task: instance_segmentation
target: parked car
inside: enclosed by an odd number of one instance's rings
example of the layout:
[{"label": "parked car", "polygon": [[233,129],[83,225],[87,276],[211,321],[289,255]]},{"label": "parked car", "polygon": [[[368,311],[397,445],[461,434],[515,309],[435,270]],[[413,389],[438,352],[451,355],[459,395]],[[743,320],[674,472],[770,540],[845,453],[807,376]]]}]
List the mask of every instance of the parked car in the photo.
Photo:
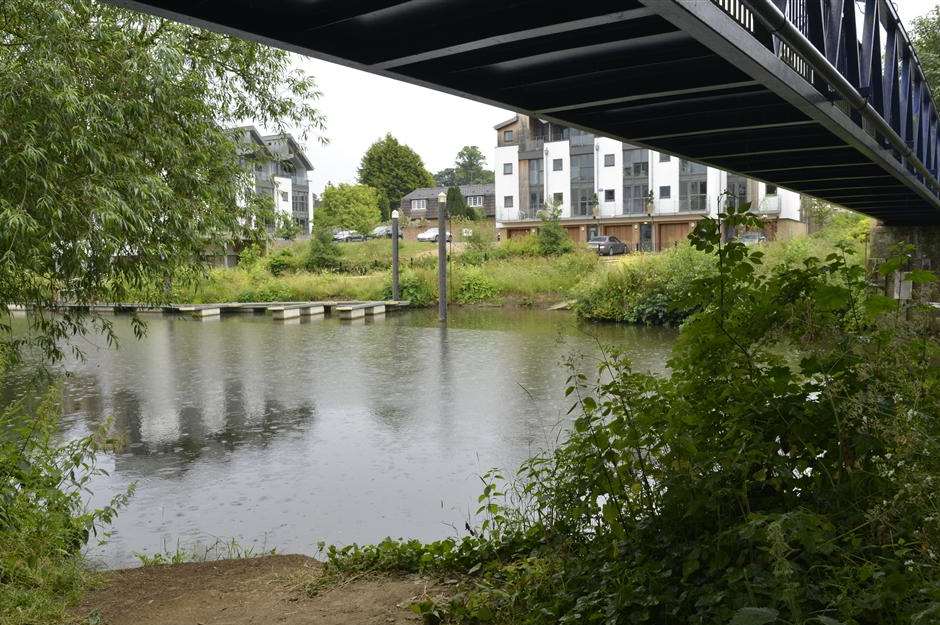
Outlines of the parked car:
[{"label": "parked car", "polygon": [[361,234],[355,231],[347,230],[340,230],[333,235],[333,240],[340,242],[365,241],[365,237]]},{"label": "parked car", "polygon": [[[417,235],[417,240],[423,242],[437,242],[439,237],[438,228],[430,228],[425,231]],[[452,234],[448,231],[446,234],[446,239],[448,242],[452,241]]]},{"label": "parked car", "polygon": [[746,232],[739,236],[739,241],[746,246],[751,246],[766,242],[766,236],[759,232]]},{"label": "parked car", "polygon": [[[392,227],[389,225],[380,225],[373,229],[369,236],[372,238],[392,238]],[[399,239],[403,239],[403,232],[400,228],[398,234]]]},{"label": "parked car", "polygon": [[616,237],[612,236],[594,236],[586,244],[595,249],[599,255],[604,255],[611,256],[617,254],[625,254],[629,251],[627,245]]}]

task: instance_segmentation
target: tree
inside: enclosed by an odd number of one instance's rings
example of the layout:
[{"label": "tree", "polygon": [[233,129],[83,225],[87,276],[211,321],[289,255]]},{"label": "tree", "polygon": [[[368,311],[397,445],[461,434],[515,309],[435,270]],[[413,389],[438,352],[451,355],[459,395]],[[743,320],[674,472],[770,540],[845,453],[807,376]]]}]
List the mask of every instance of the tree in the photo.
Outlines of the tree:
[{"label": "tree", "polygon": [[300,234],[301,230],[300,226],[296,223],[292,217],[281,213],[277,215],[276,220],[275,236],[282,239],[288,240],[292,240]]},{"label": "tree", "polygon": [[[230,128],[249,118],[269,127],[295,126],[323,129],[323,117],[313,106],[319,94],[311,77],[292,69],[292,58],[286,52],[88,0],[6,0],[0,9],[0,80],[5,96],[0,98],[0,160],[3,164],[3,183],[0,187],[0,319],[12,302],[48,309],[57,299],[74,302],[119,301],[131,294],[157,302],[166,296],[160,286],[168,276],[203,268],[206,249],[264,236],[252,226],[266,221],[258,215],[273,208],[271,201],[259,198]],[[60,357],[66,340],[86,331],[89,318],[72,311],[57,317],[40,314],[30,316],[32,342],[53,359]],[[0,325],[0,343],[6,342],[15,357],[24,340],[11,338],[9,326]],[[109,327],[101,317],[91,317],[92,324]]]},{"label": "tree", "polygon": [[454,168],[446,168],[434,174],[434,178],[437,186],[442,187],[449,187],[457,185],[456,178],[456,172]]},{"label": "tree", "polygon": [[373,188],[386,196],[389,207],[381,215],[382,220],[388,219],[390,208],[399,206],[404,195],[418,188],[434,186],[434,179],[425,168],[422,160],[416,152],[406,145],[402,144],[390,134],[372,144],[363,156],[358,172],[358,181]]},{"label": "tree", "polygon": [[467,204],[465,198],[457,187],[453,186],[447,189],[446,200],[446,204],[447,212],[449,217],[467,217],[472,218],[476,215]]},{"label": "tree", "polygon": [[564,227],[560,223],[560,204],[554,201],[551,207],[539,212],[543,222],[536,235],[539,253],[544,256],[555,256],[565,254],[574,250],[574,244]]},{"label": "tree", "polygon": [[330,186],[325,189],[317,215],[317,228],[339,228],[351,230],[364,234],[368,233],[380,220],[378,192],[374,188],[364,185],[341,184],[337,186]]},{"label": "tree", "polygon": [[[204,270],[206,252],[234,241],[262,241],[274,201],[255,196],[248,155],[241,155],[232,127],[249,118],[264,126],[323,128],[323,118],[312,105],[319,94],[311,78],[293,70],[289,53],[87,0],[5,0],[0,6],[0,161],[4,178],[0,188],[0,387],[15,375],[20,397],[6,396],[0,407],[0,612],[8,623],[66,622],[65,604],[76,599],[83,580],[81,549],[99,526],[109,523],[128,496],[120,493],[98,510],[89,509],[86,495],[99,453],[112,449],[103,433],[61,442],[59,388],[21,389],[29,380],[28,369],[12,366],[26,350],[43,364],[60,359],[67,348],[80,355],[78,337],[96,328],[114,340],[108,320],[70,308],[55,316],[47,312],[58,300],[80,303],[125,300],[129,294],[158,304],[167,296],[161,287],[166,277]],[[27,319],[30,328],[14,337],[7,321],[10,304],[28,304],[37,308]],[[38,408],[33,397],[48,389]]]},{"label": "tree", "polygon": [[911,35],[912,40],[922,65],[925,77],[932,90],[935,97],[940,97],[940,6],[937,6],[925,15],[914,20]]},{"label": "tree", "polygon": [[455,162],[455,184],[484,184],[493,183],[495,178],[493,171],[484,169],[486,160],[484,156],[477,146],[464,146],[458,153]]}]

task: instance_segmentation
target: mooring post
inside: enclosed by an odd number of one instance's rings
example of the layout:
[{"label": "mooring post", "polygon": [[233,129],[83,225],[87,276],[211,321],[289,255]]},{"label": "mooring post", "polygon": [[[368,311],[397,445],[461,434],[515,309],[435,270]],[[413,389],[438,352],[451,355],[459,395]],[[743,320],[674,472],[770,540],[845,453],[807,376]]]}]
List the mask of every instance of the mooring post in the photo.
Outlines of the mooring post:
[{"label": "mooring post", "polygon": [[396,301],[400,300],[399,273],[399,210],[393,210],[391,214],[392,261],[392,299]]},{"label": "mooring post", "polygon": [[439,298],[439,320],[446,323],[447,317],[447,270],[446,255],[447,233],[446,193],[443,190],[438,196],[438,276]]}]

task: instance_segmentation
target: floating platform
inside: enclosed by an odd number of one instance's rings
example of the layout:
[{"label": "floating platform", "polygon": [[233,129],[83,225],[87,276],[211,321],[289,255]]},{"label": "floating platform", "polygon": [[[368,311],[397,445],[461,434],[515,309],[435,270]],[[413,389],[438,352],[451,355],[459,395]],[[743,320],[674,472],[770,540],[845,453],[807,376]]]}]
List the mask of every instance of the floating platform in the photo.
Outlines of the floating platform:
[{"label": "floating platform", "polygon": [[[398,300],[378,301],[332,301],[255,302],[238,302],[195,304],[172,304],[160,306],[128,303],[56,304],[55,310],[73,310],[85,312],[120,314],[158,313],[180,315],[188,315],[198,319],[213,319],[228,314],[270,314],[273,320],[279,321],[328,315],[335,315],[345,320],[377,316],[406,308],[410,305],[409,301]],[[28,311],[28,306],[11,306],[10,310]]]}]

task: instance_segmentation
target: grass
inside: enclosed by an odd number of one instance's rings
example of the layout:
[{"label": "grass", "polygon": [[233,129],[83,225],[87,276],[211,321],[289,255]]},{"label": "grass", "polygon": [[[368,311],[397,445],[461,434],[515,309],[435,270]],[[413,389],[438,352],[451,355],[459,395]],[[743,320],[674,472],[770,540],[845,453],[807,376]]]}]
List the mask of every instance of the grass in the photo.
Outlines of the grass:
[{"label": "grass", "polygon": [[[683,245],[658,254],[629,254],[617,263],[603,263],[583,248],[557,256],[540,256],[533,236],[496,243],[488,241],[457,244],[449,262],[448,301],[461,305],[533,305],[575,298],[577,312],[584,318],[643,324],[672,324],[681,322],[697,305],[685,300],[693,281],[714,269],[708,256]],[[338,245],[343,260],[340,271],[309,272],[304,268],[307,243],[297,243],[266,257],[250,257],[235,269],[213,269],[197,280],[177,284],[172,299],[192,303],[350,299],[357,300],[390,299],[391,240],[383,239]],[[761,245],[766,269],[799,264],[809,256],[824,258],[835,250],[837,241],[852,241],[860,252],[871,223],[852,215],[841,217],[815,235]],[[431,306],[438,300],[435,243],[402,242],[400,255],[402,297],[417,306]]]}]

